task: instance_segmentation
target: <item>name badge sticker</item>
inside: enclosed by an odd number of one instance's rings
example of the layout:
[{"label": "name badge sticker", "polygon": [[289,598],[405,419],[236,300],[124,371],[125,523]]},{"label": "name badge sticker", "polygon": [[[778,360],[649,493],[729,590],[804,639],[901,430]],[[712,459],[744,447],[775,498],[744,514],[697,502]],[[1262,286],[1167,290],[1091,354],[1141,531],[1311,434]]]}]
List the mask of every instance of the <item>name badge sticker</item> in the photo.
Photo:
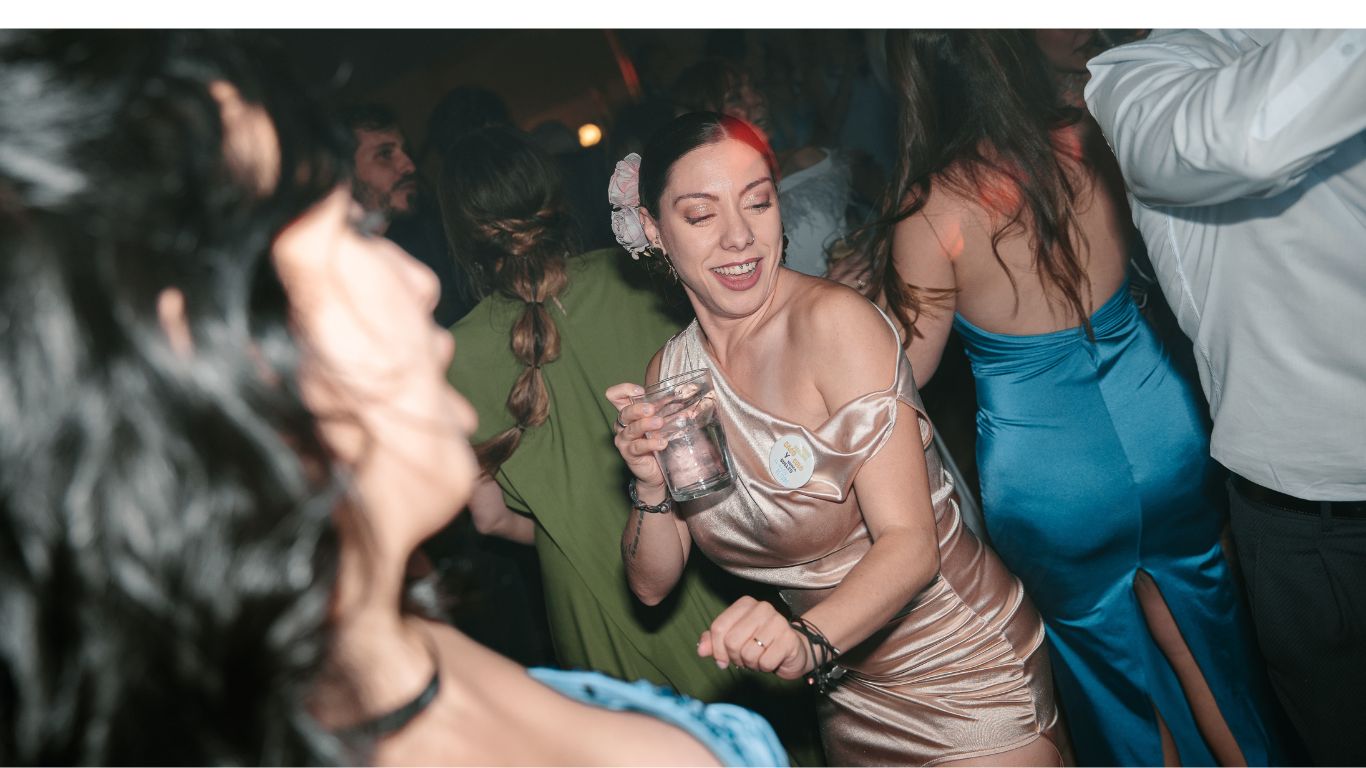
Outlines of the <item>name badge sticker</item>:
[{"label": "name badge sticker", "polygon": [[788,434],[779,437],[769,451],[769,469],[774,480],[784,487],[794,489],[804,486],[811,478],[815,469],[815,458],[814,451],[808,440],[799,434]]}]

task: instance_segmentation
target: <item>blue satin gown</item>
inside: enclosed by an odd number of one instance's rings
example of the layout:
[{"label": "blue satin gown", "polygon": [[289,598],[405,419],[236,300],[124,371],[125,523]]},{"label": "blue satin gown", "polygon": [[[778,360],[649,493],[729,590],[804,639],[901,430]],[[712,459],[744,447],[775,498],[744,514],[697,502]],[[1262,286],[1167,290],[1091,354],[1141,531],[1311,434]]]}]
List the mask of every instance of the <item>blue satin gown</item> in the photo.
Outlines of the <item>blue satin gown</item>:
[{"label": "blue satin gown", "polygon": [[1094,343],[1078,328],[1040,335],[1016,336],[985,332],[959,316],[954,319],[974,370],[979,405],[977,450],[985,518],[992,545],[1021,582],[1046,621],[1058,691],[1079,762],[1084,765],[1162,765],[1162,751],[1154,704],[1171,730],[1184,765],[1213,765],[1176,675],[1151,637],[1133,586],[1136,571],[1146,570],[1157,584],[1249,765],[1276,763],[1280,755],[1266,719],[1264,674],[1219,541],[1223,520],[1205,429],[1189,383],[1179,375],[1123,285],[1092,317]]}]

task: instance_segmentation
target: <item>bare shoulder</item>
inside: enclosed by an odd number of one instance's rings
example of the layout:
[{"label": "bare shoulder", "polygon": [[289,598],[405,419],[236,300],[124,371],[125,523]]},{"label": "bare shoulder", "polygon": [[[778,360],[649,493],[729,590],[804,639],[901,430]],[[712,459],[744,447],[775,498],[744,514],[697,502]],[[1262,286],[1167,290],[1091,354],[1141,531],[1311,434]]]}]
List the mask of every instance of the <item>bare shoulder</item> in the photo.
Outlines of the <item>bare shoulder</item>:
[{"label": "bare shoulder", "polygon": [[[598,765],[619,764],[644,766],[649,765],[680,764],[701,766],[718,764],[716,757],[707,747],[680,728],[648,714],[621,710],[584,703],[546,687],[547,692],[558,699],[553,710],[547,710],[541,732],[556,751],[551,763],[567,765],[574,764]],[[567,738],[565,734],[575,734],[577,738]]]},{"label": "bare shoulder", "polygon": [[997,218],[1013,215],[1024,203],[1019,187],[1013,178],[989,166],[978,166],[973,176],[968,176],[965,170],[955,168],[950,170],[937,179],[928,214],[935,222],[955,222],[964,229],[989,229]]},{"label": "bare shoulder", "polygon": [[374,759],[377,764],[566,765],[618,764],[647,765],[670,761],[691,765],[712,765],[717,761],[708,749],[681,730],[652,717],[591,706],[563,694],[533,677],[524,667],[483,646],[450,627],[433,625],[430,631],[438,650],[442,686],[438,697],[416,722],[382,743]]},{"label": "bare shoulder", "polygon": [[892,327],[875,305],[859,293],[843,285],[829,281],[819,281],[823,284],[815,287],[804,296],[800,306],[793,308],[790,332],[798,353],[811,363],[815,384],[831,411],[857,396],[886,387],[894,376],[900,347]]},{"label": "bare shoulder", "polygon": [[794,279],[799,280],[799,287],[794,291],[789,303],[788,322],[792,340],[798,347],[810,344],[821,345],[833,339],[833,335],[841,330],[841,325],[851,322],[867,321],[878,318],[877,311],[868,299],[855,290],[835,281],[794,273]]},{"label": "bare shoulder", "polygon": [[894,238],[898,263],[909,254],[936,253],[953,260],[962,254],[966,242],[976,232],[982,231],[987,225],[990,215],[979,199],[964,193],[947,173],[944,178],[934,183],[918,211],[897,223]]}]

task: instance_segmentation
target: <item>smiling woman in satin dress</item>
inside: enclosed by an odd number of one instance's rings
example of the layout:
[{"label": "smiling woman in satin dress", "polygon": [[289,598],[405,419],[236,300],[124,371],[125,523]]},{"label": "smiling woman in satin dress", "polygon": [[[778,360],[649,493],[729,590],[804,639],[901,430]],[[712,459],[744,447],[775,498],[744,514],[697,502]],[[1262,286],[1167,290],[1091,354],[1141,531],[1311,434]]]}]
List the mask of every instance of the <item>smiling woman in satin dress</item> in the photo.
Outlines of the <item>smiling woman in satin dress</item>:
[{"label": "smiling woman in satin dress", "polygon": [[[748,579],[778,587],[786,607],[744,597],[719,614],[699,639],[699,655],[788,678],[808,677],[828,692],[820,703],[821,732],[831,764],[1060,764],[1058,725],[1041,622],[1013,575],[961,525],[954,490],[931,447],[934,438],[893,325],[869,302],[850,289],[781,267],[782,236],[772,153],[747,123],[710,112],[678,117],[647,145],[635,179],[630,164],[620,164],[613,188],[619,212],[638,217],[640,226],[616,228],[627,249],[668,261],[698,316],[647,363],[646,383],[697,368],[710,368],[736,480],[729,488],[683,504],[669,502],[655,452],[666,441],[647,436],[663,422],[646,404],[629,404],[639,384],[617,384],[606,395],[621,411],[616,444],[632,474],[633,509],[621,542],[631,588],[647,604],[667,597],[695,545],[721,566]],[[775,462],[774,446],[794,446],[814,458],[808,472],[793,476]]]}]

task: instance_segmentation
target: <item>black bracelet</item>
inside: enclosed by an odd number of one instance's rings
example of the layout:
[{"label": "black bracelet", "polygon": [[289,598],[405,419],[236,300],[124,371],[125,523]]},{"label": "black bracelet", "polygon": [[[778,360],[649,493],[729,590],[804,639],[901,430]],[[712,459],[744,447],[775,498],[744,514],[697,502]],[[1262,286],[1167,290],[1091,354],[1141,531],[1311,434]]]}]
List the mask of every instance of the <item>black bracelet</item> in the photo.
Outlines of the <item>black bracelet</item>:
[{"label": "black bracelet", "polygon": [[844,669],[833,664],[834,660],[840,653],[818,628],[804,617],[796,617],[789,624],[807,640],[809,653],[813,662],[813,668],[807,678],[807,683],[816,686],[819,693],[825,693],[844,673]]},{"label": "black bracelet", "polygon": [[640,501],[637,491],[637,481],[633,477],[628,483],[628,491],[630,500],[632,504],[632,508],[646,513],[655,514],[659,514],[672,512],[674,507],[674,501],[667,491],[664,500],[656,505],[649,505]]}]

